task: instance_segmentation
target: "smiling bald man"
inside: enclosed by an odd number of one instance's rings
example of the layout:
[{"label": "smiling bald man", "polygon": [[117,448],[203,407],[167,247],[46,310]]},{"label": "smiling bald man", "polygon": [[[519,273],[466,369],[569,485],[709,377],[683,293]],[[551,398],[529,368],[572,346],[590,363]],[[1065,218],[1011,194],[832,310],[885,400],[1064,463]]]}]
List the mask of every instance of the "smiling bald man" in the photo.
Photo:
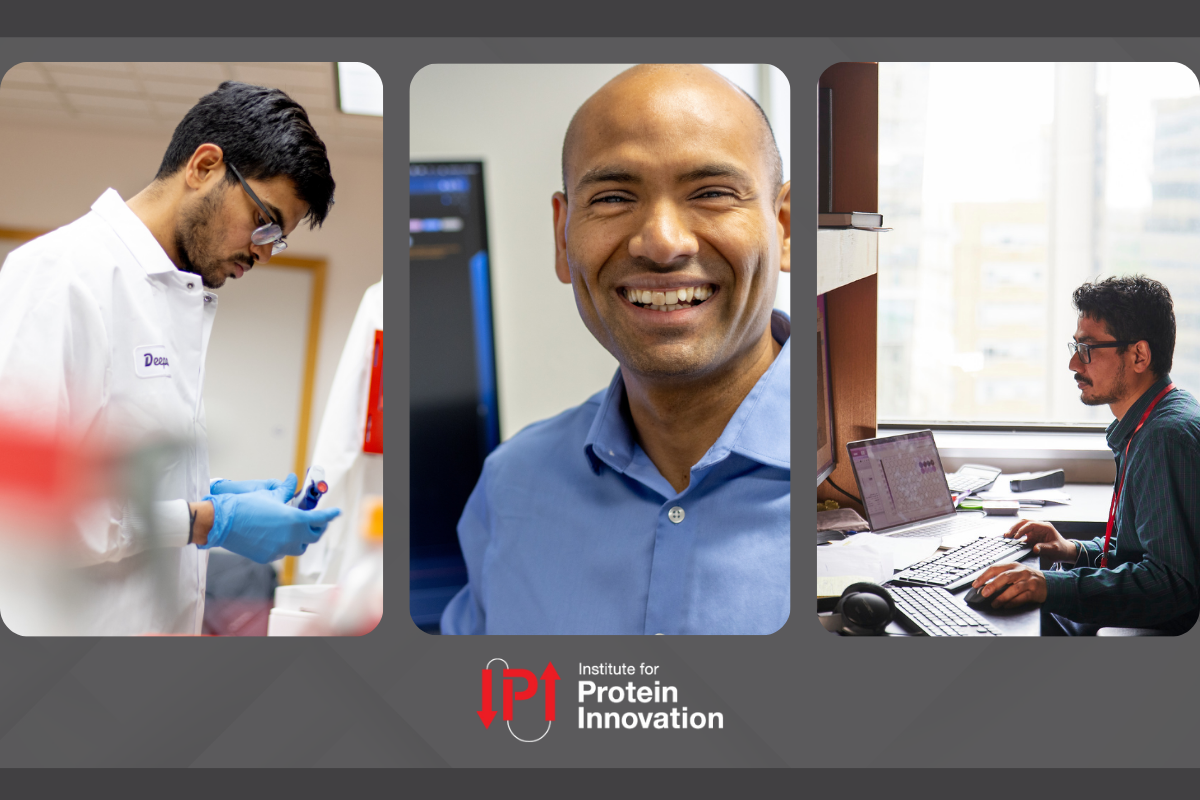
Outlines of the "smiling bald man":
[{"label": "smiling bald man", "polygon": [[698,65],[643,65],[618,75],[584,103],[570,122],[562,150],[564,189],[552,197],[557,277],[571,285],[583,324],[621,365],[609,386],[575,408],[523,430],[491,454],[457,528],[470,579],[442,614],[443,634],[770,634],[785,624],[790,608],[790,319],[772,309],[779,273],[790,268],[790,184],[782,183],[780,157],[767,118],[751,98],[716,72]]}]

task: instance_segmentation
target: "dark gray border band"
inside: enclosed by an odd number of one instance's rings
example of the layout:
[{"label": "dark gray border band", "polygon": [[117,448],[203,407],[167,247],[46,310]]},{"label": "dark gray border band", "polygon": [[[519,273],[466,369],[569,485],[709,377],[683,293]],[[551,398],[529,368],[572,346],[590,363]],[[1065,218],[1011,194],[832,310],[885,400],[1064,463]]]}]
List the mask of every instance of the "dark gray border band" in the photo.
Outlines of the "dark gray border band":
[{"label": "dark gray border band", "polygon": [[[733,766],[996,766],[1015,760],[1008,747],[978,747],[960,733],[978,719],[994,742],[1022,742],[1019,759],[1028,766],[1103,765],[1185,766],[1194,760],[1188,729],[1197,636],[1104,641],[1026,640],[991,642],[839,640],[824,634],[809,615],[807,586],[814,569],[811,550],[802,544],[793,553],[795,612],[785,629],[770,637],[527,637],[436,639],[418,632],[408,617],[407,592],[392,590],[382,626],[365,638],[349,640],[26,640],[0,631],[0,766],[224,765]],[[815,152],[815,124],[803,99],[827,65],[844,60],[1173,60],[1196,63],[1200,40],[1030,39],[773,39],[457,39],[255,40],[248,56],[248,40],[0,40],[0,72],[22,60],[289,59],[361,60],[372,64],[383,77],[389,110],[385,126],[385,217],[392,226],[406,218],[407,85],[427,63],[696,61],[771,62],[790,77],[794,100],[793,153]],[[571,726],[577,663],[656,663],[693,708],[724,712],[727,727],[721,732],[675,735],[577,731]],[[563,677],[559,703],[566,721],[539,745],[525,745],[477,721],[479,669],[495,656],[537,671],[552,660]],[[406,574],[407,404],[389,430],[392,456],[387,474],[388,575]],[[405,253],[387,251],[389,328],[403,332],[387,356],[387,393],[407,398],[407,265]],[[798,421],[815,414],[811,383],[796,377],[792,412]],[[796,258],[794,292],[803,296],[815,282],[814,264]],[[793,179],[798,187],[814,185],[815,167],[796,157]],[[794,253],[815,253],[815,232],[797,227]],[[794,452],[812,452],[812,433],[801,424],[793,441]],[[797,219],[811,218],[816,197],[796,194]],[[810,541],[803,511],[792,522],[800,543]],[[1119,747],[1099,745],[1101,733],[1119,737]],[[813,363],[803,360],[795,375],[811,375]],[[807,498],[810,484],[800,480],[795,495]]]}]

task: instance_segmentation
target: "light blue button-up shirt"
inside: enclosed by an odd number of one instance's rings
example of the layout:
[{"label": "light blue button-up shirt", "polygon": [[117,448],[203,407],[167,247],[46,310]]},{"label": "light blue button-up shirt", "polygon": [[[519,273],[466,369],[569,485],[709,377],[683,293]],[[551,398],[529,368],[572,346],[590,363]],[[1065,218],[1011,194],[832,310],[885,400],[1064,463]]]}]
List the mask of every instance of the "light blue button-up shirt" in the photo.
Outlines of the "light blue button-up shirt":
[{"label": "light blue button-up shirt", "polygon": [[444,634],[770,634],[784,625],[790,612],[790,319],[776,310],[771,331],[783,349],[738,408],[717,441],[692,469],[688,487],[677,493],[635,441],[629,420],[622,411],[625,389],[619,369],[609,387],[580,406],[526,428],[492,453],[459,521],[458,531],[470,582],[448,603],[440,625]]}]

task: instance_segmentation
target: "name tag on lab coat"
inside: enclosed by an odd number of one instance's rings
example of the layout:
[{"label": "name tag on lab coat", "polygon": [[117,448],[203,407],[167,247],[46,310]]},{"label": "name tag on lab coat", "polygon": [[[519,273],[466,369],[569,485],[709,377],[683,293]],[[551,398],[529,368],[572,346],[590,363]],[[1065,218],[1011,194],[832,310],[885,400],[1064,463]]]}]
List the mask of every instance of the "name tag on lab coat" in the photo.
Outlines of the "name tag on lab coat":
[{"label": "name tag on lab coat", "polygon": [[140,378],[168,377],[171,375],[169,359],[165,346],[159,345],[137,347],[134,352],[135,365],[135,374]]}]

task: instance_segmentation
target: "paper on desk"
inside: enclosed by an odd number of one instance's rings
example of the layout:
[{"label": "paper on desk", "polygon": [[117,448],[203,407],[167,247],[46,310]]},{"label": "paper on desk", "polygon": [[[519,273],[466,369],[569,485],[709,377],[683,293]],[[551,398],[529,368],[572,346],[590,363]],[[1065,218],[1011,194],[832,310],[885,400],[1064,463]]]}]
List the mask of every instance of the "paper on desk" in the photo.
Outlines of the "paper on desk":
[{"label": "paper on desk", "polygon": [[1022,492],[1012,492],[1010,488],[1010,479],[1027,477],[1033,473],[1027,473],[1002,474],[997,480],[991,489],[974,495],[982,500],[1039,500],[1049,504],[1070,504],[1072,498],[1062,489],[1046,489]]},{"label": "paper on desk", "polygon": [[977,497],[984,500],[1040,500],[1050,504],[1070,504],[1071,500],[1070,496],[1062,489],[1044,489],[1015,493],[1006,489],[998,491],[994,489],[986,492],[977,493]]},{"label": "paper on desk", "polygon": [[890,553],[879,552],[863,547],[836,546],[832,545],[817,548],[817,575],[819,588],[824,588],[823,584],[832,583],[821,579],[843,579],[847,581],[842,588],[861,579],[879,583],[889,579],[894,571]]},{"label": "paper on desk", "polygon": [[877,582],[866,576],[849,575],[851,576],[823,577],[817,577],[817,598],[839,598],[848,586],[861,582]]},{"label": "paper on desk", "polygon": [[861,549],[890,556],[893,570],[903,570],[915,563],[931,558],[937,552],[941,539],[937,537],[888,537],[866,532],[855,535],[847,540],[843,546],[845,548]]}]

